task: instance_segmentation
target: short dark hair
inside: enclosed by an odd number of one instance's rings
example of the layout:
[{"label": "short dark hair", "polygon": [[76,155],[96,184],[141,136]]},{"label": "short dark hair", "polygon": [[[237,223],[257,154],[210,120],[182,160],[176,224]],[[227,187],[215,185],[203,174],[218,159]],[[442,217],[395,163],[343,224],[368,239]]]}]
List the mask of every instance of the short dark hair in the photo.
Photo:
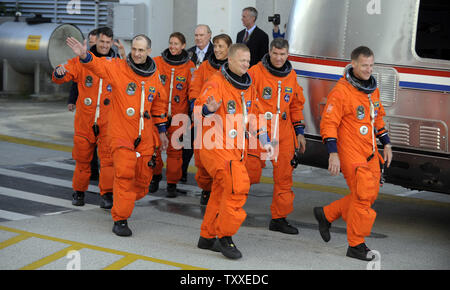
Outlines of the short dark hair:
[{"label": "short dark hair", "polygon": [[256,8],[252,7],[247,7],[242,10],[243,11],[248,11],[255,17],[255,21],[257,20],[258,14],[258,10],[257,12]]},{"label": "short dark hair", "polygon": [[151,39],[147,36],[144,34],[137,34],[139,35],[135,35],[132,39],[131,43],[133,43],[136,39],[140,40],[142,39],[146,40],[147,44],[147,48],[151,48]]},{"label": "short dark hair", "polygon": [[213,43],[217,41],[218,40],[222,39],[227,45],[229,48],[232,44],[232,40],[230,36],[226,34],[218,34],[220,35],[216,35],[213,39]]},{"label": "short dark hair", "polygon": [[274,38],[270,44],[270,50],[271,52],[274,47],[276,48],[279,49],[287,48],[285,49],[289,50],[289,42],[286,40],[282,38]]},{"label": "short dark hair", "polygon": [[186,43],[186,39],[184,35],[180,32],[174,32],[169,36],[169,40],[170,42],[170,38],[175,37],[180,40],[181,43],[184,44]]},{"label": "short dark hair", "polygon": [[96,32],[97,37],[100,37],[100,34],[102,34],[110,38],[113,38],[113,30],[109,27],[108,27],[104,26],[106,27],[101,27],[97,29],[97,34]]},{"label": "short dark hair", "polygon": [[362,55],[365,57],[367,57],[374,56],[374,55],[373,51],[369,48],[365,46],[359,46],[352,51],[351,56],[351,60],[358,60],[359,56]]},{"label": "short dark hair", "polygon": [[88,37],[93,36],[97,36],[97,29],[95,29],[91,30],[88,34]]}]

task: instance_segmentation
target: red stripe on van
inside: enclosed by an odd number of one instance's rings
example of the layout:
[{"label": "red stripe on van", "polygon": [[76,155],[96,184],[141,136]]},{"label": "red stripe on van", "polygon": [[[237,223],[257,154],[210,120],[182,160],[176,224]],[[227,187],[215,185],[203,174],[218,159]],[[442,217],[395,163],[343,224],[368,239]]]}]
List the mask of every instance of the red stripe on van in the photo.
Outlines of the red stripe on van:
[{"label": "red stripe on van", "polygon": [[[302,57],[290,55],[288,59],[291,61],[315,64],[332,66],[343,67],[347,66],[349,63],[348,61],[330,60],[311,58]],[[394,68],[400,73],[415,74],[432,76],[445,77],[450,77],[450,71],[436,70],[426,69],[422,69],[406,67],[400,67],[394,66]]]},{"label": "red stripe on van", "polygon": [[290,55],[288,59],[291,61],[307,63],[316,64],[333,66],[344,67],[348,65],[349,63],[350,62],[344,61],[332,60],[328,60],[313,58],[309,58],[294,56]]}]

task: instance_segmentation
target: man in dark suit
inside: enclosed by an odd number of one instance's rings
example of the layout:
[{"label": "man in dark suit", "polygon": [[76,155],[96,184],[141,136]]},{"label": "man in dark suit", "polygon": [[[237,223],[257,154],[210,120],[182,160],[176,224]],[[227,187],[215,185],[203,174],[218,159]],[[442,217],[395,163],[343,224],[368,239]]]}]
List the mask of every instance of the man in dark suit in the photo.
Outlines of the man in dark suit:
[{"label": "man in dark suit", "polygon": [[250,67],[258,63],[267,52],[268,54],[269,39],[268,35],[255,24],[258,14],[257,10],[253,7],[248,7],[243,9],[242,14],[242,22],[245,28],[237,34],[236,43],[244,43],[248,46],[250,50],[251,56]]},{"label": "man in dark suit", "polygon": [[211,41],[211,37],[212,33],[208,25],[202,24],[198,24],[195,30],[195,45],[187,50],[191,56],[191,60],[195,63],[197,67],[212,54],[214,50]]},{"label": "man in dark suit", "polygon": [[[190,59],[195,63],[197,68],[199,67],[202,62],[208,59],[210,55],[214,53],[214,48],[211,42],[211,37],[212,33],[210,27],[205,24],[198,24],[195,30],[195,45],[187,50],[190,56]],[[187,172],[189,165],[191,159],[193,155],[193,139],[194,129],[192,126],[191,131],[191,149],[183,148],[182,153],[183,164],[182,165],[182,176],[180,181],[184,183],[187,182]]]}]

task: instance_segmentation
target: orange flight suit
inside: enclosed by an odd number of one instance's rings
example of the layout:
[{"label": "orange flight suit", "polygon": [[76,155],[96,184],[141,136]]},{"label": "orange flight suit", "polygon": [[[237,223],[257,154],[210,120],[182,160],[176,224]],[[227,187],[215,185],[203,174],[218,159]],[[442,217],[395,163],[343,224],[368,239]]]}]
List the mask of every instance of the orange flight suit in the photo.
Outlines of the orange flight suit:
[{"label": "orange flight suit", "polygon": [[193,74],[191,84],[189,88],[189,100],[194,100],[198,99],[201,94],[203,85],[204,85],[209,78],[218,71],[220,70],[220,66],[218,66],[214,67],[209,61],[210,60],[204,60],[198,68]]},{"label": "orange flight suit", "polygon": [[[160,73],[160,77],[164,87],[167,96],[170,97],[171,70],[174,69],[171,108],[172,117],[178,114],[188,115],[189,104],[188,99],[188,94],[193,71],[195,70],[195,64],[187,56],[184,60],[174,63],[172,63],[163,56],[156,56],[154,60]],[[168,133],[169,145],[167,149],[166,174],[167,183],[174,184],[178,183],[182,176],[182,152],[181,143],[176,145],[178,149],[174,148],[172,139],[173,133],[183,127],[185,127],[184,132],[188,130],[188,124],[178,123],[180,124],[171,124],[168,128]],[[154,175],[158,175],[162,174],[163,162],[161,156],[161,151],[157,149],[157,161],[156,166],[154,169]]]},{"label": "orange flight suit", "polygon": [[[201,227],[200,235],[205,238],[233,236],[247,216],[243,208],[246,201],[250,187],[250,182],[245,164],[247,158],[248,138],[244,139],[242,120],[243,110],[241,93],[244,92],[245,105],[249,115],[248,129],[252,135],[263,133],[256,131],[256,120],[251,119],[250,114],[258,116],[259,109],[254,86],[239,89],[232,85],[222,74],[223,67],[220,72],[215,73],[204,86],[204,89],[198,100],[200,105],[204,105],[210,95],[218,102],[222,101],[221,105],[215,113],[206,116],[204,122],[212,125],[203,129],[203,146],[200,150],[200,158],[201,162],[213,180],[211,192],[209,200]],[[245,139],[245,151],[242,143]]]},{"label": "orange flight suit", "polygon": [[[204,61],[194,73],[189,91],[189,97],[190,101],[195,101],[195,106],[193,114],[194,118],[196,132],[195,136],[200,136],[194,143],[194,159],[197,170],[195,178],[199,187],[206,191],[211,191],[212,182],[212,178],[208,173],[202,164],[199,155],[199,150],[197,147],[202,147],[202,131],[205,132],[207,127],[203,128],[204,127],[198,123],[203,123],[203,118],[201,112],[201,106],[197,105],[200,103],[197,100],[204,88],[204,85],[213,74],[220,70],[220,65],[212,63],[208,60]],[[249,149],[246,165],[251,184],[259,183],[259,180],[262,173],[262,168],[266,164],[258,162],[259,156],[259,150],[255,149]]]},{"label": "orange flight suit", "polygon": [[[91,172],[91,168],[90,164],[97,144],[98,154],[100,161],[100,173],[99,182],[100,194],[103,195],[108,192],[113,192],[113,183],[114,173],[109,140],[107,133],[109,113],[112,106],[113,98],[111,82],[106,78],[102,80],[102,84],[100,101],[98,101],[100,78],[95,74],[90,71],[81,64],[78,57],[69,60],[64,66],[67,71],[65,75],[60,77],[56,76],[56,69],[52,76],[53,83],[61,84],[72,80],[78,83],[79,96],[77,100],[74,122],[74,146],[72,152],[72,156],[76,163],[72,182],[72,186],[75,191],[80,191],[84,192],[88,189]],[[99,129],[98,136],[95,136],[93,128],[96,114],[96,109],[98,103],[100,107],[97,123]]]},{"label": "orange flight suit", "polygon": [[[255,85],[258,95],[259,102],[263,108],[265,116],[270,112],[273,115],[271,119],[266,118],[269,137],[274,144],[277,144],[274,149],[278,160],[272,159],[274,185],[271,209],[272,219],[284,218],[293,211],[293,203],[295,195],[292,190],[293,182],[292,176],[293,168],[290,164],[294,154],[296,139],[296,133],[293,126],[300,126],[304,128],[304,119],[302,111],[305,100],[303,93],[303,89],[297,84],[297,77],[295,72],[287,61],[284,67],[283,74],[276,75],[270,71],[268,62],[269,56],[268,54],[260,62],[249,69],[249,73]],[[278,85],[281,80],[280,91],[280,111],[277,131],[275,140],[273,140],[275,121],[277,111]],[[258,162],[253,162],[254,166],[258,165]]]},{"label": "orange flight suit", "polygon": [[[337,150],[340,160],[341,170],[346,180],[350,190],[350,194],[324,207],[325,217],[330,223],[341,217],[347,222],[347,237],[349,246],[354,247],[364,242],[364,237],[369,236],[377,214],[371,207],[377,197],[380,183],[380,163],[385,163],[377,149],[375,137],[385,133],[383,117],[385,112],[381,103],[378,88],[370,94],[360,91],[350,84],[346,77],[342,77],[328,96],[327,103],[323,113],[320,127],[322,137],[324,141],[331,139],[337,140]],[[371,121],[370,104],[369,95],[374,107],[373,127]]]},{"label": "orange flight suit", "polygon": [[[192,78],[191,85],[189,89],[189,100],[195,102],[193,117],[194,122],[202,123],[203,118],[201,114],[201,107],[197,101],[199,97],[204,84],[207,82],[208,78],[218,71],[219,71],[220,67],[213,67],[208,59],[202,63],[194,73]],[[196,146],[201,146],[202,136],[201,125],[195,123],[195,127],[196,131],[195,134],[196,138],[200,138],[194,141],[194,154],[195,166],[197,167],[197,171],[195,177],[198,185],[202,190],[210,192],[213,180],[204,167],[201,162],[199,154],[199,148]]]},{"label": "orange flight suit", "polygon": [[[114,93],[113,105],[110,114],[108,133],[111,139],[111,149],[115,174],[114,179],[113,206],[111,213],[114,221],[125,220],[129,218],[134,208],[134,203],[146,195],[152,178],[152,169],[148,164],[154,152],[156,143],[153,125],[159,126],[167,121],[167,96],[159,78],[159,73],[151,58],[147,57],[147,62],[153,63],[153,68],[146,71],[132,69],[130,54],[126,60],[97,58],[91,54],[91,59],[88,58],[82,62],[84,66],[99,76],[110,80]],[[134,147],[139,135],[142,95],[144,95],[143,118],[143,128],[141,132],[141,141]]]}]

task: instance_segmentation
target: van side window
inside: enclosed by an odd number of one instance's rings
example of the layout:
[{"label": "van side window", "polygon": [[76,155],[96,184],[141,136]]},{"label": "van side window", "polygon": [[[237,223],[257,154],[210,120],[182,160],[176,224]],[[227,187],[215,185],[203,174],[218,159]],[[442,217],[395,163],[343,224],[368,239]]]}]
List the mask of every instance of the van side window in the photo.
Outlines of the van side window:
[{"label": "van side window", "polygon": [[444,60],[450,60],[450,1],[446,0],[422,0],[420,3],[417,27],[416,42],[415,48],[417,55],[423,58],[439,59]]}]

